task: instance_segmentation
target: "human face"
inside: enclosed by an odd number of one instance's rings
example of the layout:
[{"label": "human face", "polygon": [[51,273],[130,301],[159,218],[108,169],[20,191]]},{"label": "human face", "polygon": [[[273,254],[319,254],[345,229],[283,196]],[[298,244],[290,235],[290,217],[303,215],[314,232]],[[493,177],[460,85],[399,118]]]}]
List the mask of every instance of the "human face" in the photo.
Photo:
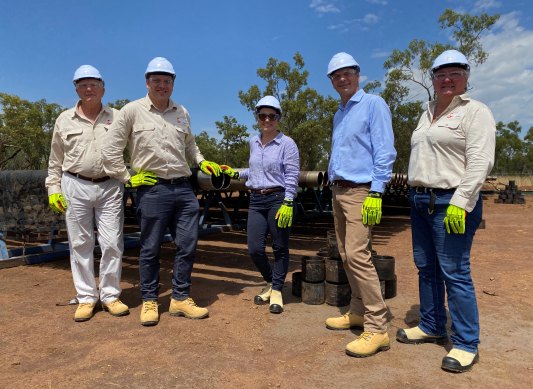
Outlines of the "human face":
[{"label": "human face", "polygon": [[155,75],[151,75],[146,81],[146,85],[148,92],[149,97],[156,106],[168,106],[168,103],[173,90],[174,81],[172,76],[168,75],[162,75],[159,74]]},{"label": "human face", "polygon": [[105,91],[104,85],[102,81],[98,79],[86,78],[78,81],[75,86],[78,95],[82,102],[86,104],[93,103],[100,103]]},{"label": "human face", "polygon": [[465,93],[468,80],[468,73],[463,69],[459,67],[447,67],[437,70],[433,75],[432,80],[434,89],[437,97],[446,98],[452,98],[457,95]]},{"label": "human face", "polygon": [[341,98],[342,103],[344,104],[356,93],[359,88],[359,73],[355,69],[351,68],[341,68],[332,73],[330,76],[331,81],[334,88],[339,94]]},{"label": "human face", "polygon": [[272,134],[278,131],[279,119],[279,114],[275,109],[267,107],[262,107],[256,115],[257,122],[263,134]]}]

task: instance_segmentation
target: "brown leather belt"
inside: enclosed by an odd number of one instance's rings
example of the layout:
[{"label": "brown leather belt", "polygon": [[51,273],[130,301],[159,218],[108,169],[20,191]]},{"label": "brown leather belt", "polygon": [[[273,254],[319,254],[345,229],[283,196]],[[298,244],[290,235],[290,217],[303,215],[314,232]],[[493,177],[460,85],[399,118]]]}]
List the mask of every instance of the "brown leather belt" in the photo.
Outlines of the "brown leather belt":
[{"label": "brown leather belt", "polygon": [[264,195],[276,192],[284,191],[285,189],[282,187],[273,187],[275,188],[256,189],[250,189],[251,192],[255,194],[259,194]]},{"label": "brown leather belt", "polygon": [[85,176],[82,175],[77,173],[73,173],[69,171],[67,171],[67,173],[75,177],[79,178],[83,180],[90,181],[94,183],[97,183],[104,182],[110,179],[110,177],[108,176],[106,176],[98,178],[93,178]]},{"label": "brown leather belt", "polygon": [[345,180],[337,180],[333,181],[332,186],[336,186],[344,188],[352,188],[367,187],[369,188],[371,184],[370,182],[364,183],[356,183],[351,181]]}]

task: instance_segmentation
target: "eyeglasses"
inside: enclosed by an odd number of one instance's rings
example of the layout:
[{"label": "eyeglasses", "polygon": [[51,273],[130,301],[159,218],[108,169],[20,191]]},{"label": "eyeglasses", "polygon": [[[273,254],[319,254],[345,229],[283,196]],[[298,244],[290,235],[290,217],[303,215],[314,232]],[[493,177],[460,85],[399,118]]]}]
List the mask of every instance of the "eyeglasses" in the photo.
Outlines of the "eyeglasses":
[{"label": "eyeglasses", "polygon": [[171,79],[155,79],[151,78],[149,79],[151,83],[158,86],[159,85],[163,85],[168,86],[172,84],[173,80]]},{"label": "eyeglasses", "polygon": [[278,114],[272,114],[258,113],[257,116],[260,121],[266,121],[267,117],[269,120],[270,121],[277,121],[279,120],[281,116]]},{"label": "eyeglasses", "polygon": [[340,72],[336,72],[330,75],[329,76],[330,79],[336,82],[337,81],[338,81],[342,78],[349,78],[349,77],[354,75],[358,73],[354,70],[347,70]]},{"label": "eyeglasses", "polygon": [[443,81],[447,78],[448,78],[452,80],[457,80],[465,76],[465,72],[463,71],[451,71],[453,72],[445,73],[446,72],[440,73],[436,73],[432,75],[432,78],[439,81]]},{"label": "eyeglasses", "polygon": [[89,89],[87,88],[95,89],[99,88],[102,86],[102,82],[82,82],[76,84],[76,88],[83,89]]}]

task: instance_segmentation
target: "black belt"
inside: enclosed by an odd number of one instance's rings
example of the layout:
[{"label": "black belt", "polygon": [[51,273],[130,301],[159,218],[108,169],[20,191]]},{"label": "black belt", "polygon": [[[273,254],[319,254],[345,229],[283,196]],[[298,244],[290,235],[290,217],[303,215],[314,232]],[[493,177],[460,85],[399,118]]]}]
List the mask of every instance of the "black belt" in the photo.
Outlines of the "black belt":
[{"label": "black belt", "polygon": [[110,177],[108,176],[101,177],[99,178],[95,178],[87,177],[77,173],[73,173],[69,171],[67,171],[67,173],[75,177],[79,178],[83,180],[90,181],[94,183],[97,183],[104,182],[110,179]]},{"label": "black belt", "polygon": [[436,188],[431,188],[418,186],[411,188],[417,193],[450,193],[455,191],[457,189],[455,188],[448,189]]},{"label": "black belt", "polygon": [[264,195],[276,192],[284,191],[285,189],[282,187],[272,187],[274,188],[256,189],[250,189],[251,192],[255,194],[259,194]]},{"label": "black belt", "polygon": [[334,180],[331,185],[334,186],[345,188],[354,188],[365,187],[369,188],[371,184],[370,182],[364,183],[356,183],[351,181],[345,180]]},{"label": "black belt", "polygon": [[157,183],[160,184],[168,184],[173,185],[188,182],[190,178],[186,177],[176,177],[178,178],[165,179],[161,178],[157,178]]}]

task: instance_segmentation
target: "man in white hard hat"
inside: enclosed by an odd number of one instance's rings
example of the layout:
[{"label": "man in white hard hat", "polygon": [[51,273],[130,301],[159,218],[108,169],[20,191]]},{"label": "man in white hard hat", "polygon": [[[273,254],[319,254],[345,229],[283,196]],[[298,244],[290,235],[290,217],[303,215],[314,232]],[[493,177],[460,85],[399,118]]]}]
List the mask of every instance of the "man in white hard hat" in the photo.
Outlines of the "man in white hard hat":
[{"label": "man in white hard hat", "polygon": [[396,156],[390,111],[384,100],[378,96],[365,93],[359,86],[359,65],[351,55],[342,52],[334,55],[329,63],[327,74],[341,99],[339,108],[334,117],[331,155],[328,170],[328,174],[332,189],[333,210],[336,234],[339,250],[352,292],[350,310],[340,317],[334,317],[326,319],[326,328],[334,330],[345,330],[355,327],[363,328],[364,332],[354,341],[346,345],[346,353],[351,356],[366,357],[389,348],[387,309],[381,293],[380,282],[371,258],[371,253],[369,249],[370,227],[381,222],[381,196],[391,176],[393,164]]},{"label": "man in white hard hat", "polygon": [[[118,180],[108,177],[103,168],[100,150],[105,135],[118,113],[115,109],[102,105],[102,98],[105,92],[103,79],[99,71],[91,65],[82,65],[75,71],[73,81],[79,100],[75,107],[65,111],[57,118],[53,134],[49,160],[48,175],[45,182],[48,191],[50,208],[59,213],[64,213],[69,240],[71,268],[79,304],[74,316],[75,321],[80,322],[88,320],[93,316],[96,303],[100,300],[104,310],[115,316],[123,316],[129,313],[128,307],[119,300],[123,245],[123,186]],[[95,281],[93,252],[95,244],[94,221],[98,230],[98,242],[102,253],[99,272],[99,291]]]},{"label": "man in white hard hat", "polygon": [[[190,296],[191,278],[198,235],[199,205],[189,180],[192,173],[188,161],[198,165],[205,174],[221,174],[220,166],[214,162],[206,161],[197,146],[191,131],[189,112],[184,107],[175,103],[171,98],[176,75],[172,65],[166,58],[156,57],[150,61],[145,72],[147,96],[124,106],[108,134],[108,139],[102,151],[106,173],[137,189],[137,215],[141,229],[139,262],[140,266],[140,289],[143,302],[140,317],[143,326],[155,326],[159,320],[158,304],[160,259],[160,248],[165,231],[168,227],[177,247],[173,270],[170,314],[195,319],[208,317],[208,309],[198,306]],[[131,167],[137,172],[133,176],[127,171],[123,157],[123,151],[127,143],[131,156]]]}]

